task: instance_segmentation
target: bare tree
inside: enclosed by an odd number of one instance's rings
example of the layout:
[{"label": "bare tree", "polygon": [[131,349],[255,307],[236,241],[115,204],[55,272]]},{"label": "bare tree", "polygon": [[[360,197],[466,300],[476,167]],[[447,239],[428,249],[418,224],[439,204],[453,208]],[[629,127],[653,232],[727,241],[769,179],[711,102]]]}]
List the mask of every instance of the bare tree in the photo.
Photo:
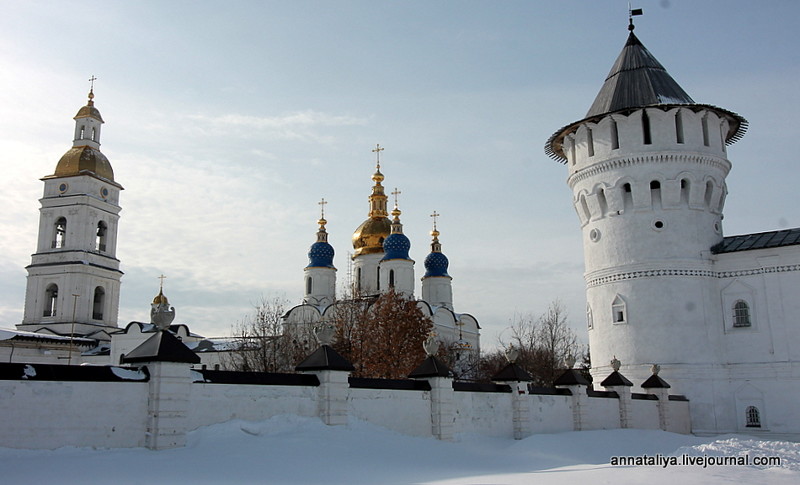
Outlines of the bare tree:
[{"label": "bare tree", "polygon": [[[568,361],[580,359],[584,353],[575,333],[567,324],[567,314],[559,299],[551,303],[546,311],[538,317],[530,315],[516,317],[509,328],[510,336],[508,340],[501,340],[501,346],[505,349],[512,346],[520,350],[520,354],[517,363],[529,372],[533,378],[533,385],[549,387],[565,368]],[[502,349],[484,356],[481,372],[483,378],[490,378],[489,372],[497,372],[505,363],[502,357]]]},{"label": "bare tree", "polygon": [[228,354],[226,367],[233,370],[253,372],[291,372],[299,361],[308,354],[314,343],[313,337],[306,335],[304,328],[292,333],[284,332],[282,318],[289,303],[284,299],[276,297],[269,299],[262,297],[253,314],[249,315],[232,327],[233,341],[233,348]]}]

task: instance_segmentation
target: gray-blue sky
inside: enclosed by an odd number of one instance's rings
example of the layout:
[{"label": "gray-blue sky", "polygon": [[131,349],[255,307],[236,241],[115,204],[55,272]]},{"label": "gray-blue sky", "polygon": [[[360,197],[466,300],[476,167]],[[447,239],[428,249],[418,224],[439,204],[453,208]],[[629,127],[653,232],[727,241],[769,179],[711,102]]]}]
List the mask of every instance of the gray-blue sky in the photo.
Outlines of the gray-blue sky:
[{"label": "gray-blue sky", "polygon": [[[9,326],[21,321],[26,266],[35,247],[41,181],[70,145],[75,111],[85,103],[89,75],[97,75],[96,104],[106,121],[101,142],[125,190],[118,253],[124,271],[120,323],[146,318],[162,272],[168,276],[164,287],[181,320],[205,335],[225,335],[262,295],[281,294],[298,303],[308,246],[314,241],[319,198],[329,200],[326,216],[340,281],[345,280],[351,232],[366,218],[376,142],[387,148],[382,157],[387,188],[399,187],[402,218],[419,274],[429,248],[430,212],[440,211],[441,242],[451,262],[456,310],[474,314],[484,327],[484,343],[491,346],[514,313],[541,312],[551,300],[561,297],[581,335],[584,327],[583,260],[578,223],[565,182],[566,169],[543,155],[542,144],[557,128],[583,117],[626,39],[626,2],[540,1],[277,2],[259,1],[29,2],[0,1],[0,101],[5,110],[0,122],[3,171],[0,220],[0,325]],[[748,134],[728,151],[735,167],[728,179],[725,234],[738,234],[800,225],[794,186],[800,70],[796,24],[800,11],[798,2],[690,1],[638,1],[646,15],[636,18],[636,34],[695,100],[739,112],[751,122]]]}]

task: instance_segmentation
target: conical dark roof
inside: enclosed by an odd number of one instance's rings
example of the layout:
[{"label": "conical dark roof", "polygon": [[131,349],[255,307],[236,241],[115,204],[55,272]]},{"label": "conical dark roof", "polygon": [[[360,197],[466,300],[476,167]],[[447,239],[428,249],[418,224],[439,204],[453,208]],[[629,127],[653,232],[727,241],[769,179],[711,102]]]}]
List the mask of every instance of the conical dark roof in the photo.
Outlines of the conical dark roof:
[{"label": "conical dark roof", "polygon": [[692,98],[684,91],[659,62],[644,46],[631,31],[627,41],[615,62],[594,102],[586,115],[587,118],[620,110],[662,104],[694,104]]},{"label": "conical dark roof", "polygon": [[325,370],[348,371],[354,371],[355,369],[353,365],[331,347],[328,345],[322,345],[294,368],[297,371],[316,371]]}]

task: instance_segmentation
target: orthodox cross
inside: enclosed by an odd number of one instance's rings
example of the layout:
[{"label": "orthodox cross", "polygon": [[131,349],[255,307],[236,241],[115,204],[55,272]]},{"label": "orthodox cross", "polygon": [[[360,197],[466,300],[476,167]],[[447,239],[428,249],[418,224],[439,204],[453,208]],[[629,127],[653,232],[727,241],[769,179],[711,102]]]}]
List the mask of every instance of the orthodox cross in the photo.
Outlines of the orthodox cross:
[{"label": "orthodox cross", "polygon": [[435,232],[437,229],[437,218],[442,214],[440,214],[434,210],[434,212],[429,216],[433,218],[433,228]]},{"label": "orthodox cross", "polygon": [[160,290],[163,291],[163,282],[167,277],[164,275],[162,274],[157,278],[161,280],[160,283]]},{"label": "orthodox cross", "polygon": [[376,143],[376,148],[371,151],[375,153],[376,153],[376,157],[377,165],[378,169],[380,169],[380,152],[385,150],[386,149],[379,146],[381,145],[377,144]]},{"label": "orthodox cross", "polygon": [[89,80],[91,84],[90,85],[90,90],[93,90],[93,85],[95,80],[97,80],[97,79],[93,74]]},{"label": "orthodox cross", "polygon": [[318,205],[320,205],[321,211],[321,219],[324,219],[324,206],[327,205],[328,202],[323,198],[322,198]]},{"label": "orthodox cross", "polygon": [[402,193],[401,191],[400,191],[395,187],[394,191],[390,193],[394,196],[394,204],[396,208],[398,205],[398,195]]}]

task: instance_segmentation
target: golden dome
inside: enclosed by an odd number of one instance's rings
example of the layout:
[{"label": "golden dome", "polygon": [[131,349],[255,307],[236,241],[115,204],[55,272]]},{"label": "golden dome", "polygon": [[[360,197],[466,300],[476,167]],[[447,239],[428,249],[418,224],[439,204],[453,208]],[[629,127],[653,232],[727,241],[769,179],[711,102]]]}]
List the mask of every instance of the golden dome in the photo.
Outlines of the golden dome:
[{"label": "golden dome", "polygon": [[103,123],[104,123],[98,109],[94,107],[93,97],[94,99],[93,88],[89,93],[88,97],[89,99],[86,106],[81,107],[79,111],[73,119],[77,119],[82,118],[91,117]]},{"label": "golden dome", "polygon": [[163,290],[160,290],[159,294],[153,299],[153,304],[156,305],[169,305],[169,303],[167,297],[163,294]]},{"label": "golden dome", "polygon": [[383,243],[385,239],[391,232],[391,221],[386,217],[371,217],[362,223],[356,230],[353,235],[352,240],[355,251],[354,257],[364,254],[383,253]]},{"label": "golden dome", "polygon": [[88,146],[72,147],[61,158],[57,165],[54,176],[59,177],[81,175],[85,170],[97,176],[106,179],[110,181],[114,181],[114,174],[110,163],[106,157],[98,150]]}]

